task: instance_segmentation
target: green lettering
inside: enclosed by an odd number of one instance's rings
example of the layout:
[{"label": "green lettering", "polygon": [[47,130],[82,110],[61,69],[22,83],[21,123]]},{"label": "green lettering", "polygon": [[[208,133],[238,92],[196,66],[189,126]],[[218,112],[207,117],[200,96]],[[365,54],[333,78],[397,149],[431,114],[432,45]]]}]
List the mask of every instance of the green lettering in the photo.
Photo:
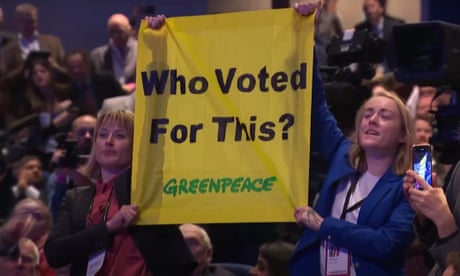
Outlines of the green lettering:
[{"label": "green lettering", "polygon": [[234,178],[231,188],[231,192],[234,193],[238,193],[240,188],[241,182],[243,181],[243,177],[239,177],[235,179]]},{"label": "green lettering", "polygon": [[256,192],[261,192],[262,190],[262,188],[258,188],[256,185],[258,182],[262,187],[263,181],[261,178],[258,178],[256,179],[252,182],[252,190]]},{"label": "green lettering", "polygon": [[232,179],[230,178],[223,178],[221,179],[222,185],[221,183],[222,189],[222,193],[225,193],[228,186],[230,186],[232,183]]},{"label": "green lettering", "polygon": [[199,179],[194,179],[189,182],[189,187],[190,193],[195,194],[196,194],[197,187],[199,182]]},{"label": "green lettering", "polygon": [[217,182],[213,179],[211,179],[209,188],[209,192],[212,192],[213,188],[215,192],[218,193],[220,192],[220,179],[217,180]]},{"label": "green lettering", "polygon": [[206,193],[207,191],[208,184],[209,180],[207,177],[206,179],[202,179],[200,182],[199,187],[199,192],[202,193]]},{"label": "green lettering", "polygon": [[245,178],[243,184],[241,188],[241,192],[244,192],[246,189],[249,193],[251,190],[251,180],[248,176],[248,178]]},{"label": "green lettering", "polygon": [[174,198],[175,197],[177,193],[177,190],[176,179],[173,178],[169,180],[163,188],[163,192],[166,194],[172,194]]},{"label": "green lettering", "polygon": [[179,193],[178,193],[179,195],[183,193],[186,194],[189,192],[187,188],[187,183],[188,183],[187,179],[182,179],[180,180],[179,189]]},{"label": "green lettering", "polygon": [[266,191],[271,191],[275,181],[277,180],[276,176],[272,176],[270,177],[265,179],[263,183],[263,190]]}]

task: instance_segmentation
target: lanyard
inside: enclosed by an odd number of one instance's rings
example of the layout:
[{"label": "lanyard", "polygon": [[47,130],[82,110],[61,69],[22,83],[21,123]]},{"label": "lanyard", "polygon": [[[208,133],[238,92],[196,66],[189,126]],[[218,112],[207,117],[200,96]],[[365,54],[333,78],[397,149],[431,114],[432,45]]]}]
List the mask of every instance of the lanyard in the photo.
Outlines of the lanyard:
[{"label": "lanyard", "polygon": [[[104,208],[102,220],[102,221],[104,224],[107,220],[107,218],[110,206],[112,200],[113,192],[113,187],[112,189],[109,196]],[[87,217],[88,217],[88,221],[92,222],[91,218],[94,201],[94,196],[90,204]]]},{"label": "lanyard", "polygon": [[341,220],[345,220],[346,214],[355,210],[361,206],[366,198],[366,197],[357,202],[353,205],[349,207],[348,207],[350,199],[352,194],[355,190],[360,176],[359,174],[352,175],[350,187],[347,192],[345,200],[340,218]]}]

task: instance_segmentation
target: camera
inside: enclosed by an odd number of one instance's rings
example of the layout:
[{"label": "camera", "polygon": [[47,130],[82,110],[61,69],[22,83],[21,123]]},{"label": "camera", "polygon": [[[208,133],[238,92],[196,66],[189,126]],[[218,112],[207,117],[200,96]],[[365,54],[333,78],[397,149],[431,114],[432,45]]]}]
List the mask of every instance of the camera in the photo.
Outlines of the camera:
[{"label": "camera", "polygon": [[61,156],[55,165],[58,168],[77,168],[80,162],[80,157],[77,153],[76,146],[77,148],[77,144],[75,140],[68,139],[64,139],[58,146],[58,148],[63,150],[64,152],[63,156]]},{"label": "camera", "polygon": [[334,37],[327,47],[327,54],[328,66],[322,66],[319,68],[326,92],[326,99],[330,110],[336,119],[340,128],[346,133],[354,128],[355,114],[364,101],[370,97],[371,93],[370,89],[362,84],[362,79],[371,79],[375,74],[374,64],[383,63],[385,56],[384,45],[384,41],[373,33],[365,29],[352,29],[345,31],[342,37]]},{"label": "camera", "polygon": [[440,163],[453,164],[460,160],[460,104],[458,100],[460,96],[460,26],[440,21],[433,21],[420,23],[400,25],[393,28],[392,47],[394,49],[390,64],[398,81],[408,83],[413,83],[438,87],[438,92],[435,97],[446,91],[450,94],[450,103],[446,105],[440,105],[434,113],[435,120],[433,125],[434,133],[431,142],[435,150],[440,152]]}]

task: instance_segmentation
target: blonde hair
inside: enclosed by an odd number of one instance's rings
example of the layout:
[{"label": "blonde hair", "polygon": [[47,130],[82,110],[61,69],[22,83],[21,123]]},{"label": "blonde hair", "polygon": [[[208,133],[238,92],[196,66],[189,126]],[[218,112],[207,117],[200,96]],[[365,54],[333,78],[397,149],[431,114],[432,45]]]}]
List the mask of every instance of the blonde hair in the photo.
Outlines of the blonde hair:
[{"label": "blonde hair", "polygon": [[95,154],[95,143],[99,132],[102,127],[108,124],[114,124],[122,128],[127,131],[131,143],[132,145],[134,130],[134,113],[127,110],[118,110],[116,111],[112,111],[101,114],[97,117],[95,132],[93,136],[93,143],[90,155],[88,160],[86,164],[83,169],[83,173],[93,179],[99,179],[101,175],[101,168],[99,163],[97,162]]},{"label": "blonde hair", "polygon": [[27,238],[22,238],[19,240],[19,244],[20,252],[23,247],[27,247],[31,249],[32,252],[33,262],[34,265],[39,265],[40,259],[40,255],[39,250],[36,244],[31,240]]},{"label": "blonde hair", "polygon": [[[415,132],[414,121],[402,100],[396,94],[382,91],[375,94],[372,98],[377,97],[384,97],[393,100],[396,104],[401,120],[401,130],[406,140],[398,145],[397,150],[392,167],[393,173],[397,175],[402,175],[410,168],[411,162],[411,148],[415,141]],[[357,113],[355,120],[355,130],[351,137],[352,141],[352,145],[349,152],[349,161],[354,168],[362,172],[366,171],[367,169],[366,159],[364,150],[360,144],[359,137],[359,130],[364,114],[364,110],[366,103],[370,100],[367,100],[360,108]]]}]

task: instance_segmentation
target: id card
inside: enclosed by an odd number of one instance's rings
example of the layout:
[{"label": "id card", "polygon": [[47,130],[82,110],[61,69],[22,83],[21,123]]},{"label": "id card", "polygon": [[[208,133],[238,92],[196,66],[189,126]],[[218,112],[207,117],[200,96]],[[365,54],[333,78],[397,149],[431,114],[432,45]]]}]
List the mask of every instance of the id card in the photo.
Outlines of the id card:
[{"label": "id card", "polygon": [[88,262],[86,276],[93,276],[101,269],[105,259],[106,251],[104,250],[102,250],[90,256]]},{"label": "id card", "polygon": [[350,255],[348,254],[348,250],[336,246],[329,241],[325,241],[325,246],[326,250],[325,255],[325,276],[350,276]]}]

